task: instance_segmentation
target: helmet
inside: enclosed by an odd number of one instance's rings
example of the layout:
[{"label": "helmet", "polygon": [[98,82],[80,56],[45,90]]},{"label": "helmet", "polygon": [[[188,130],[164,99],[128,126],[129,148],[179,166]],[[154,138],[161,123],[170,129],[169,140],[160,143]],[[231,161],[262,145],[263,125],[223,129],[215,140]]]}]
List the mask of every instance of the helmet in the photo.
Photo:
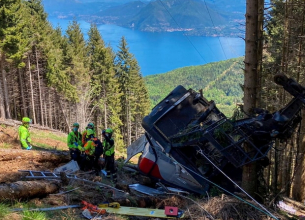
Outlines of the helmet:
[{"label": "helmet", "polygon": [[23,117],[22,120],[23,123],[30,123],[31,121],[31,119],[27,117]]},{"label": "helmet", "polygon": [[91,129],[87,129],[87,133],[86,136],[89,137],[92,135],[94,136],[94,131]]},{"label": "helmet", "polygon": [[90,122],[87,126],[89,128],[94,128],[94,123]]},{"label": "helmet", "polygon": [[107,133],[112,134],[113,132],[114,131],[110,128],[108,128],[104,131]]},{"label": "helmet", "polygon": [[79,124],[78,123],[74,123],[73,126],[74,127],[75,127],[79,128]]}]

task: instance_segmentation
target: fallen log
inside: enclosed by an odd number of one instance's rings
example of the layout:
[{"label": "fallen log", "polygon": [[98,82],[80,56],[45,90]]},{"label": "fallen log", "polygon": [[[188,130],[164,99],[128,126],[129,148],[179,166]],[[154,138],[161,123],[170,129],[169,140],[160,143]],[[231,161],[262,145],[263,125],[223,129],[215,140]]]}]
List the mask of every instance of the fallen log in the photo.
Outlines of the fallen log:
[{"label": "fallen log", "polygon": [[4,149],[0,149],[0,161],[19,160],[28,160],[32,161],[34,160],[41,163],[45,162],[49,162],[64,163],[68,162],[70,160],[69,153],[66,151],[40,151],[34,150]]},{"label": "fallen log", "polygon": [[15,199],[25,199],[33,197],[38,197],[47,195],[53,193],[57,192],[59,189],[59,184],[55,182],[45,181],[18,181],[18,182],[7,184],[0,184],[0,200]]}]

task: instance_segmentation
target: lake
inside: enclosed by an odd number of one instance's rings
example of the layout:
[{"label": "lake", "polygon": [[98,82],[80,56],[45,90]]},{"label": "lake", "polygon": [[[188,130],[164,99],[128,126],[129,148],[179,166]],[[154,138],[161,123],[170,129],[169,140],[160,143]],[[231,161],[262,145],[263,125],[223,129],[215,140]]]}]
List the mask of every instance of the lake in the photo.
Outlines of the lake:
[{"label": "lake", "polygon": [[[105,43],[110,45],[116,52],[122,36],[126,38],[130,52],[134,55],[138,62],[143,76],[168,72],[168,71],[182,67],[206,64],[212,62],[216,62],[245,55],[245,42],[240,38],[216,37],[184,36],[184,32],[169,32],[161,33],[143,32],[113,25],[99,25],[98,28]],[[53,17],[47,18],[54,27],[61,26],[64,35],[70,21]],[[88,38],[87,33],[90,28],[90,24],[84,21],[78,21],[78,22],[86,40]]]}]

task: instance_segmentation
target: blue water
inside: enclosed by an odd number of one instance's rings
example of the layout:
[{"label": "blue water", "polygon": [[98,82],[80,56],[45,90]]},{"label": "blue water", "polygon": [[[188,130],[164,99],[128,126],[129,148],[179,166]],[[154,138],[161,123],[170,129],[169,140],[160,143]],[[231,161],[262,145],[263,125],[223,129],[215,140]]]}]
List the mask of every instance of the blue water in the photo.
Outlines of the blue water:
[{"label": "blue water", "polygon": [[[245,42],[240,38],[214,37],[184,36],[184,32],[173,32],[159,33],[143,32],[113,25],[100,25],[98,28],[105,43],[110,45],[116,52],[122,36],[126,38],[129,48],[130,53],[134,55],[138,62],[143,76],[167,72],[171,70],[186,66],[201,65],[237,57],[244,56],[245,52]],[[53,17],[48,19],[54,27],[61,26],[64,35],[70,21]],[[88,38],[87,33],[90,28],[90,24],[84,21],[78,21],[85,38],[86,40]]]}]

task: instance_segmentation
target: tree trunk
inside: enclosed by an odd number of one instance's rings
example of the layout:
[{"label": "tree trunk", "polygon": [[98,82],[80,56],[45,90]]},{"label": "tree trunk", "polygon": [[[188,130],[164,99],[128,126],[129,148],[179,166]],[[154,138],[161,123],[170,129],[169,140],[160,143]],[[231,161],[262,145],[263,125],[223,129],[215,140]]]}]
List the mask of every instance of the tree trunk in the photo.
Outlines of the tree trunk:
[{"label": "tree trunk", "polygon": [[53,126],[52,113],[52,109],[51,94],[51,89],[48,93],[48,102],[49,106],[48,110],[49,122],[49,126],[50,128],[54,128]]},{"label": "tree trunk", "polygon": [[[244,111],[248,114],[252,114],[253,110],[257,105],[257,96],[258,74],[257,70],[258,66],[258,47],[257,42],[259,41],[258,36],[258,30],[260,30],[260,27],[258,27],[258,9],[260,8],[261,0],[247,0],[246,13],[246,38],[245,61],[245,66],[244,89]],[[253,196],[257,190],[258,183],[257,172],[257,168],[256,161],[252,163],[244,166],[243,169],[242,184],[242,188],[251,195]],[[247,148],[247,146],[244,147]]]},{"label": "tree trunk", "polygon": [[[4,119],[6,118],[5,113],[4,101],[3,96],[4,98],[3,91],[3,86],[2,88],[3,81],[2,84],[0,80],[0,117],[4,118]],[[3,65],[5,64],[1,63],[0,67],[2,71],[4,71],[4,67]],[[1,56],[3,56],[2,53]]]},{"label": "tree trunk", "polygon": [[56,182],[44,181],[19,181],[14,183],[8,184],[1,184],[0,187],[0,200],[15,199],[27,199],[27,198],[43,196],[49,194],[57,192],[59,190],[59,186]]},{"label": "tree trunk", "polygon": [[[305,181],[304,175],[305,171],[305,160],[304,156],[305,148],[305,140],[303,135],[303,137],[298,144],[298,154],[296,155],[295,162],[296,160],[295,169],[295,176],[293,184],[292,197],[293,198],[298,201],[304,201],[305,199],[305,191],[304,187]],[[305,129],[305,124],[304,120],[302,120],[301,125],[301,131],[304,131]],[[303,119],[305,116],[305,112],[303,109],[302,114]]]},{"label": "tree trunk", "polygon": [[26,106],[24,94],[24,84],[22,78],[23,80],[21,69],[17,68],[19,69],[17,69],[19,78],[19,82],[20,88],[19,86],[21,97],[21,101],[22,105],[21,107],[23,115],[23,116],[27,116],[26,111]]},{"label": "tree trunk", "polygon": [[54,92],[57,94],[55,94],[57,98],[58,103],[61,110],[67,126],[69,129],[70,130],[71,130],[70,125],[68,121],[68,119],[66,115],[63,106],[62,108],[62,104],[60,98],[60,96],[56,93],[58,92]]},{"label": "tree trunk", "polygon": [[33,86],[32,75],[31,71],[30,56],[28,56],[28,65],[30,85],[31,100],[32,110],[32,116],[33,122],[35,125],[36,121],[35,108],[34,95]]},{"label": "tree trunk", "polygon": [[35,47],[36,63],[37,74],[38,86],[39,99],[40,107],[40,117],[41,121],[40,122],[43,127],[44,125],[44,114],[43,110],[42,95],[42,91],[40,83],[40,70],[39,65],[37,52],[37,48]]},{"label": "tree trunk", "polygon": [[9,102],[8,91],[7,82],[6,71],[4,67],[5,60],[5,56],[6,55],[2,54],[1,59],[1,66],[3,67],[2,70],[3,89],[4,96],[5,108],[6,118],[11,119],[10,109],[9,106]]}]

